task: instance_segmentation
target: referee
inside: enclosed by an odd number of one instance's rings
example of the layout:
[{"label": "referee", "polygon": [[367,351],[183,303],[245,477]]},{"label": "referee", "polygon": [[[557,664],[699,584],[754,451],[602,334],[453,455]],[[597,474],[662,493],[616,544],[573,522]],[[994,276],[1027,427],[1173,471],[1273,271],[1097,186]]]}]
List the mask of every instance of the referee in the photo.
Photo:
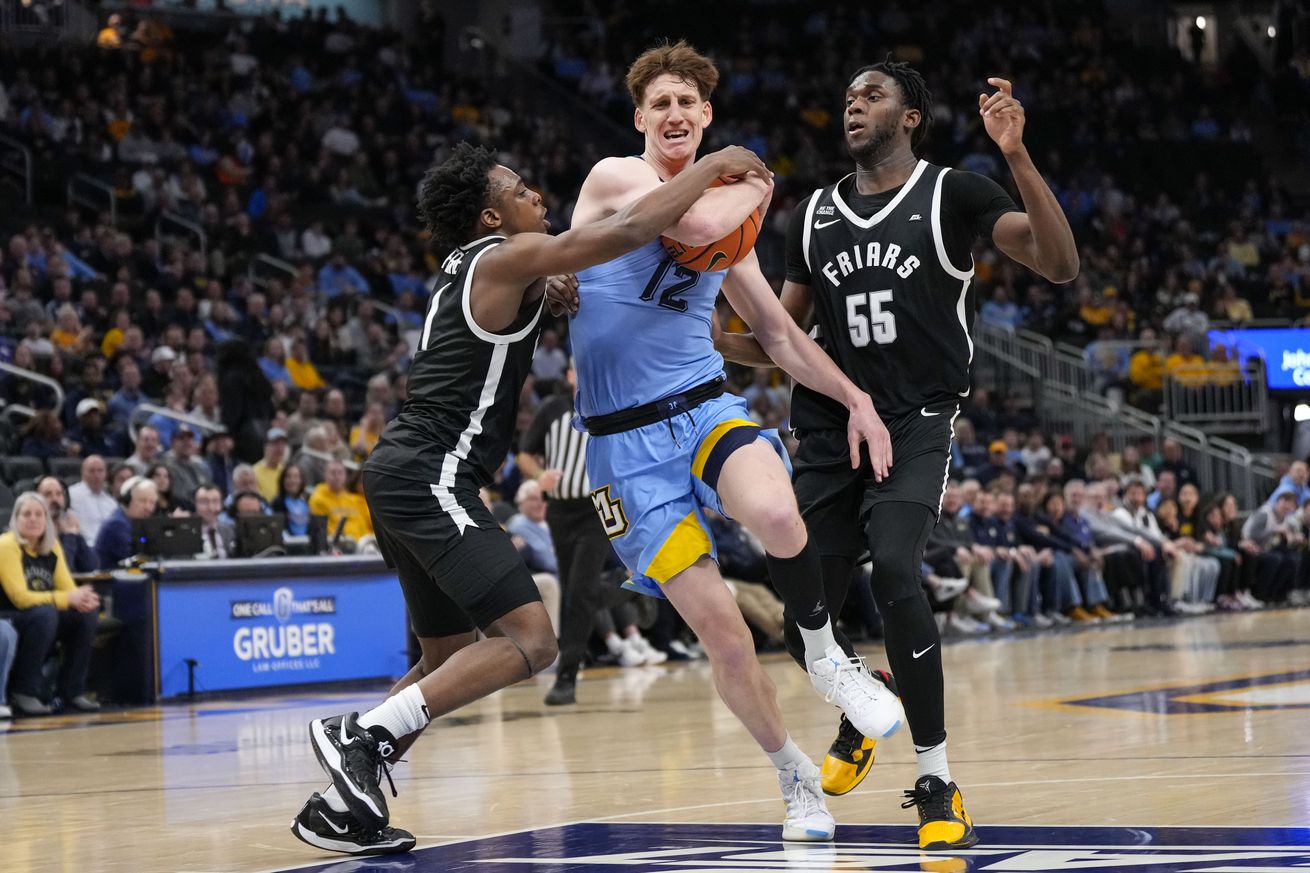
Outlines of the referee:
[{"label": "referee", "polygon": [[571,358],[566,374],[570,393],[552,396],[539,407],[521,445],[516,462],[525,477],[538,479],[548,499],[546,518],[556,552],[564,599],[561,620],[558,670],[555,683],[545,698],[546,705],[564,705],[576,703],[576,676],[592,632],[595,614],[603,599],[601,571],[612,548],[592,501],[585,463],[587,435],[572,428],[576,375]]}]

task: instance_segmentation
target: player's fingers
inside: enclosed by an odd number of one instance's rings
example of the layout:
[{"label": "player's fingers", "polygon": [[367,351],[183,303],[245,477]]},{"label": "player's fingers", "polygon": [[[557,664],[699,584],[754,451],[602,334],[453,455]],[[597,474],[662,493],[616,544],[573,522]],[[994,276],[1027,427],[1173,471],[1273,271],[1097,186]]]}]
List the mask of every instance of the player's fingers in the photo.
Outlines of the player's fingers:
[{"label": "player's fingers", "polygon": [[987,82],[995,87],[1008,94],[1012,93],[1012,83],[1008,80],[996,77],[988,77]]},{"label": "player's fingers", "polygon": [[982,108],[985,115],[993,115],[1000,109],[1013,99],[1000,92],[998,92],[988,99]]},{"label": "player's fingers", "polygon": [[860,447],[863,441],[863,434],[854,429],[848,429],[848,440],[849,456],[852,469],[858,469],[860,465]]}]

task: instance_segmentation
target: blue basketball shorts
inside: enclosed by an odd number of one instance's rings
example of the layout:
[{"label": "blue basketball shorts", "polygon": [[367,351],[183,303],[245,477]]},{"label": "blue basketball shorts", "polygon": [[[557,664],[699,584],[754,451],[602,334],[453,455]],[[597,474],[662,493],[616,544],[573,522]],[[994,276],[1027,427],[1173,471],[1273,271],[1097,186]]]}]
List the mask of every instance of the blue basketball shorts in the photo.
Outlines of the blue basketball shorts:
[{"label": "blue basketball shorts", "polygon": [[716,490],[722,465],[736,449],[762,439],[773,445],[790,474],[790,461],[776,430],[764,430],[748,418],[744,399],[725,394],[669,419],[624,432],[592,437],[587,441],[587,472],[593,487],[592,498],[614,548],[633,576],[624,586],[650,596],[663,597],[660,586],[707,555],[717,559],[714,542],[703,514],[704,507],[726,516]]}]

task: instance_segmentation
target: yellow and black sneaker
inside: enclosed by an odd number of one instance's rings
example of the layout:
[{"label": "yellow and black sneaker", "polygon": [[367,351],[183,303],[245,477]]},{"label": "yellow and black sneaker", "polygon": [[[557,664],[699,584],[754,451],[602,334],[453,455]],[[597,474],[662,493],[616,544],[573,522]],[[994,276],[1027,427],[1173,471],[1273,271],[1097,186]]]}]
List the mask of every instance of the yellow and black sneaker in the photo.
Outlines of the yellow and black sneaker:
[{"label": "yellow and black sneaker", "polygon": [[[874,761],[876,740],[864,735],[843,714],[839,727],[839,731],[822,763],[821,772],[821,784],[823,792],[830,796],[841,796],[855,789],[867,775]],[[891,674],[881,670],[872,670],[872,675],[883,683],[895,694],[899,695],[895,682]]]},{"label": "yellow and black sneaker", "polygon": [[905,792],[906,801],[901,808],[917,807],[920,823],[918,831],[920,849],[927,851],[942,851],[972,847],[977,844],[978,838],[963,804],[961,793],[955,783],[947,783],[935,776],[924,776],[919,778],[914,789]]}]

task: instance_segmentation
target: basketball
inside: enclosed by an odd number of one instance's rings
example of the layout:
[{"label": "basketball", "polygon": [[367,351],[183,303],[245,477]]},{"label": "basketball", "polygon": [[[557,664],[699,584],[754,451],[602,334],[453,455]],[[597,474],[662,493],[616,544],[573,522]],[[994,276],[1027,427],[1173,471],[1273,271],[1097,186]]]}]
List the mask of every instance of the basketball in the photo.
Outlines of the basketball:
[{"label": "basketball", "polygon": [[[757,208],[742,224],[717,241],[699,246],[690,246],[667,237],[661,237],[661,243],[674,262],[697,272],[708,272],[728,269],[743,259],[753,249],[759,234],[761,217]],[[724,184],[720,179],[712,188]]]}]

